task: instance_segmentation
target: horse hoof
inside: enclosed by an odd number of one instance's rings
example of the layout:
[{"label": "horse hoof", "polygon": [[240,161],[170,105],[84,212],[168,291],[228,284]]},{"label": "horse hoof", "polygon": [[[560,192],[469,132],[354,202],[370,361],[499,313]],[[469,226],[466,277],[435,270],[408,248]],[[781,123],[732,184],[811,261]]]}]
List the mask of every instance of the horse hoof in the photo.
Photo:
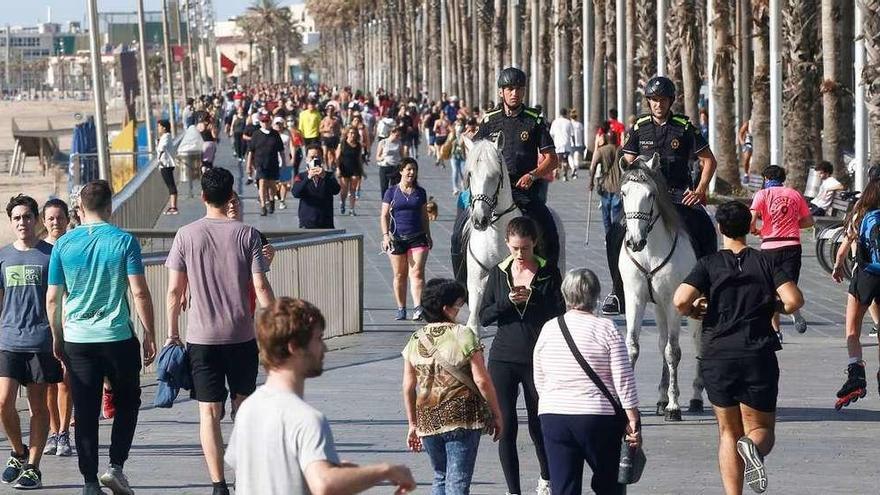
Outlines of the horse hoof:
[{"label": "horse hoof", "polygon": [[703,401],[698,399],[690,400],[688,412],[691,413],[704,413],[704,408]]},{"label": "horse hoof", "polygon": [[681,409],[672,410],[666,411],[664,419],[668,422],[678,422],[682,421]]},{"label": "horse hoof", "polygon": [[656,405],[656,412],[655,410],[656,415],[660,416],[664,416],[666,414],[665,410],[668,405],[668,401],[667,403],[662,402],[658,402]]}]

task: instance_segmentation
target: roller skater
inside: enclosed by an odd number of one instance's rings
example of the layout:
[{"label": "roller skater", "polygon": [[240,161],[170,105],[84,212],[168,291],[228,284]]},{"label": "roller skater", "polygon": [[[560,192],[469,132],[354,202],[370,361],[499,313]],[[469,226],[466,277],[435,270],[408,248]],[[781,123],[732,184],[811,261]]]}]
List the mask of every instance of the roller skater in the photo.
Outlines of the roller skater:
[{"label": "roller skater", "polygon": [[848,292],[845,322],[846,341],[849,360],[847,369],[848,379],[837,394],[838,399],[835,404],[835,409],[839,410],[866,396],[867,389],[865,363],[860,342],[862,321],[866,311],[875,302],[880,300],[880,179],[875,178],[868,183],[858,201],[847,216],[844,223],[847,235],[838,252],[832,276],[838,284],[843,280],[844,262],[852,243],[856,243],[856,264]]},{"label": "roller skater", "polygon": [[[865,373],[865,363],[862,361],[854,363],[848,365],[847,372],[848,378],[841,388],[837,393],[838,400],[836,402],[835,409],[839,410],[866,396],[867,392],[867,385]],[[877,376],[880,377],[880,372]]]}]

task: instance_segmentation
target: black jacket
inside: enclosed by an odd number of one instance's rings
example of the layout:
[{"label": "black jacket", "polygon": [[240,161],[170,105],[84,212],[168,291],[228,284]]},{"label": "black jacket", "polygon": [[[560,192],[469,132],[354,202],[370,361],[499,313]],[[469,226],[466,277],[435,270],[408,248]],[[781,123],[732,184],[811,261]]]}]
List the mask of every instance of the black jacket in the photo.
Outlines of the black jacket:
[{"label": "black jacket", "polygon": [[332,173],[326,172],[319,180],[315,181],[308,178],[308,172],[302,172],[295,177],[291,192],[294,197],[299,199],[298,213],[300,228],[311,229],[334,228],[334,206],[333,197],[340,192],[340,186]]},{"label": "black jacket", "polygon": [[524,307],[517,308],[508,298],[513,284],[511,268],[513,260],[512,256],[491,269],[489,274],[482,304],[480,310],[480,323],[485,327],[496,324],[498,329],[489,354],[489,360],[531,364],[533,350],[543,325],[548,321],[564,313],[565,307],[561,292],[561,275],[557,268],[549,264],[543,258],[537,258],[539,267],[530,287],[531,295]]}]

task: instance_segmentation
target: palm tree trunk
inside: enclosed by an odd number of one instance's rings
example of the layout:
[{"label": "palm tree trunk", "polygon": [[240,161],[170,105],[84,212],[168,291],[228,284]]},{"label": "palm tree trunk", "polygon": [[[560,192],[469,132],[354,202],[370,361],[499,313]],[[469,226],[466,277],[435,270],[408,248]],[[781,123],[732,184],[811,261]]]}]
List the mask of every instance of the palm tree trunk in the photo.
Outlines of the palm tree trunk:
[{"label": "palm tree trunk", "polygon": [[[676,0],[677,8],[681,14],[679,26],[681,37],[680,53],[681,61],[681,77],[682,81],[681,90],[684,113],[694,122],[699,122],[698,108],[699,92],[701,81],[696,56],[699,46],[697,38],[695,8],[695,0]],[[714,26],[714,35],[716,40],[720,37],[724,38],[728,44],[720,45],[725,50],[729,50],[733,43],[728,25],[729,19],[716,10],[715,24],[725,24],[721,28]],[[727,114],[722,114],[724,118],[732,122],[733,111]],[[724,12],[730,15],[730,10],[726,0],[724,0]],[[718,29],[724,29],[725,35],[719,34]],[[729,61],[732,67],[732,57]],[[709,0],[714,1],[718,4],[718,0]],[[719,115],[718,110],[714,114]]]},{"label": "palm tree trunk", "polygon": [[751,31],[752,25],[750,0],[736,0],[740,18],[740,23],[737,27],[737,33],[739,40],[738,48],[739,56],[739,62],[737,66],[737,77],[740,106],[741,110],[740,115],[741,121],[748,120],[751,114],[751,96],[750,92],[751,86],[749,82],[752,76],[754,63],[753,58]]},{"label": "palm tree trunk", "polygon": [[[675,84],[677,88],[682,88],[682,62],[680,57],[683,34],[681,23],[684,15],[681,10],[681,4],[683,0],[671,0],[669,4],[675,6],[668,11],[665,41],[667,68],[667,77],[671,79]],[[683,98],[677,98],[672,107],[672,111],[678,113],[683,113],[684,109]]]},{"label": "palm tree trunk", "polygon": [[506,66],[506,61],[510,57],[506,57],[507,39],[507,29],[506,25],[507,13],[507,0],[494,0],[494,16],[492,28],[493,50],[492,67],[494,71],[490,72],[493,78]]},{"label": "palm tree trunk", "polygon": [[718,163],[716,191],[726,193],[739,183],[739,168],[737,158],[735,140],[735,119],[731,118],[735,114],[734,105],[734,82],[733,39],[730,22],[731,14],[729,0],[709,0],[714,2],[714,11],[716,15],[713,25],[715,47],[714,58],[714,74],[710,76],[714,78],[714,112],[710,117],[714,119],[716,136],[714,153]]},{"label": "palm tree trunk", "polygon": [[634,115],[636,111],[635,104],[635,93],[638,83],[637,60],[636,56],[637,46],[637,35],[638,29],[636,7],[636,0],[626,0],[626,58],[627,91],[625,95],[625,106],[620,113],[620,120],[625,123],[630,115]]},{"label": "palm tree trunk", "polygon": [[859,6],[862,10],[862,23],[866,54],[865,63],[862,74],[862,82],[865,86],[865,102],[867,107],[869,120],[869,138],[872,160],[876,162],[880,157],[880,0],[861,0]]},{"label": "palm tree trunk", "polygon": [[[552,22],[552,15],[541,15],[539,18],[539,67],[545,68],[540,73],[537,79],[539,84],[537,100],[546,113],[552,94],[551,76],[553,75],[551,68],[553,64],[552,53],[552,47],[553,43],[552,36],[553,31]],[[553,0],[539,0],[538,4],[540,12],[549,12],[553,7]]]},{"label": "palm tree trunk", "polygon": [[606,0],[605,9],[605,21],[604,25],[605,33],[605,56],[604,60],[605,66],[605,93],[606,109],[617,108],[617,87],[616,42],[616,4],[615,0]]},{"label": "palm tree trunk", "polygon": [[753,151],[751,162],[761,167],[770,163],[770,109],[768,103],[770,94],[769,79],[769,31],[768,0],[754,0],[752,6],[752,14],[754,67],[752,85],[752,110],[750,124],[750,130],[753,140]]},{"label": "palm tree trunk", "polygon": [[[583,92],[588,89],[583,87],[583,60],[584,36],[580,22],[573,22],[570,20],[578,20],[582,18],[583,3],[579,1],[570,2],[570,8],[568,18],[569,31],[570,35],[569,45],[571,49],[570,63],[571,69],[569,81],[569,85],[572,89],[570,103],[575,107],[579,106],[583,101]],[[582,123],[586,116],[582,116],[580,120]]]},{"label": "palm tree trunk", "polygon": [[656,0],[638,0],[637,14],[638,32],[638,43],[637,54],[639,70],[638,75],[639,84],[632,89],[635,96],[636,88],[640,88],[652,77],[657,73],[656,60]]},{"label": "palm tree trunk", "polygon": [[814,113],[818,90],[819,75],[816,60],[818,50],[817,7],[816,0],[788,0],[783,3],[783,33],[786,43],[783,59],[784,70],[788,77],[784,80],[783,115],[784,162],[786,166],[789,186],[803,191],[809,168],[819,157],[814,154],[813,139]]},{"label": "palm tree trunk", "polygon": [[820,87],[820,92],[822,96],[822,127],[823,131],[822,148],[822,158],[835,165],[835,175],[842,178],[848,174],[842,159],[843,149],[839,126],[841,103],[840,98],[843,88],[839,83],[839,55],[841,47],[841,42],[836,24],[840,16],[840,4],[832,0],[821,0],[821,27],[823,80]]},{"label": "palm tree trunk", "polygon": [[587,135],[587,150],[593,150],[595,140],[595,130],[600,127],[604,119],[604,108],[601,102],[603,85],[605,77],[605,69],[602,62],[605,58],[606,42],[603,28],[605,24],[605,0],[593,0],[594,28],[594,51],[591,84],[591,102],[590,115],[585,117],[589,131]]}]

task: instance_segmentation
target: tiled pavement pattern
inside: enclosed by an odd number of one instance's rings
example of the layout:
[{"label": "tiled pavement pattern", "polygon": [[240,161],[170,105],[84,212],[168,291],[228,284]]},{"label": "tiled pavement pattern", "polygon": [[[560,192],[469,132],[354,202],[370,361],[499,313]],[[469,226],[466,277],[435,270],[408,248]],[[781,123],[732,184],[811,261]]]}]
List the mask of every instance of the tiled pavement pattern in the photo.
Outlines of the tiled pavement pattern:
[{"label": "tiled pavement pattern", "polygon": [[[834,283],[816,264],[812,243],[806,242],[801,285],[808,301],[803,312],[810,325],[806,335],[796,334],[787,322],[785,348],[779,354],[782,373],[776,448],[767,460],[770,493],[790,494],[879,493],[880,476],[876,467],[880,452],[880,401],[875,380],[869,380],[869,396],[843,412],[833,411],[834,393],[843,381],[846,358],[842,330],[845,288]],[[331,339],[323,376],[307,382],[306,399],[330,417],[341,457],[356,462],[390,461],[409,464],[420,482],[419,493],[428,493],[432,474],[426,454],[411,454],[405,448],[406,422],[400,398],[401,360],[399,353],[415,325],[410,322],[394,322],[390,266],[379,248],[379,191],[375,165],[370,167],[357,217],[336,217],[337,227],[365,234],[365,327],[362,335]],[[718,494],[721,490],[716,458],[717,430],[712,414],[684,415],[684,422],[672,425],[653,415],[660,365],[652,314],[648,312],[637,376],[643,412],[645,447],[649,463],[641,482],[628,490],[634,494]],[[134,445],[126,470],[138,494],[161,493],[210,493],[210,485],[201,455],[196,405],[184,396],[171,411],[151,408],[155,385],[150,378],[144,385],[144,404]],[[566,249],[568,267],[585,266],[597,271],[605,289],[610,285],[605,257],[601,222],[597,213],[592,214],[590,246],[584,246],[586,223],[586,182],[581,178],[571,182],[551,184],[550,203],[562,217],[567,234]],[[450,277],[448,245],[454,214],[449,172],[435,167],[422,150],[421,183],[438,202],[441,217],[431,225],[435,244],[427,266],[427,277]],[[474,477],[473,494],[502,494],[506,492],[495,446],[484,436]],[[42,464],[47,493],[79,493],[80,480],[74,458],[52,458]],[[258,217],[254,188],[244,188],[245,221],[265,230],[297,228],[295,200],[288,209],[265,218]],[[523,491],[532,492],[537,476],[537,464],[524,422],[520,424],[519,439]],[[691,339],[684,335],[681,379],[682,401],[686,408],[695,366]],[[203,215],[202,205],[193,200],[182,200],[180,216],[161,218],[157,228],[178,227]],[[864,336],[870,378],[877,370],[877,344]],[[227,140],[221,143],[218,164],[237,170]],[[109,441],[109,422],[102,422],[102,440]],[[226,438],[233,424],[227,419],[224,423]],[[369,493],[391,493],[389,486]],[[102,452],[102,467],[107,462],[106,447]],[[5,484],[0,491],[12,492]]]}]

